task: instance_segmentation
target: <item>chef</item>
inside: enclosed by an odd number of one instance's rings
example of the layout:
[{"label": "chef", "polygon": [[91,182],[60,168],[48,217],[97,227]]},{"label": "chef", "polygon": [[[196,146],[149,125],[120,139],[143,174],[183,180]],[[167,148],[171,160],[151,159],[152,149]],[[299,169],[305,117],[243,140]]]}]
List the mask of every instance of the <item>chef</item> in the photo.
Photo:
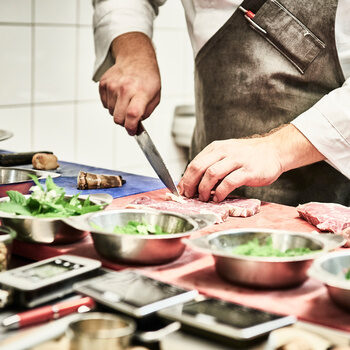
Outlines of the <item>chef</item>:
[{"label": "chef", "polygon": [[[214,201],[222,201],[232,190],[237,195],[291,205],[312,201],[336,202],[350,206],[350,20],[350,0],[318,0],[312,1],[290,0],[182,0],[195,58],[196,123],[190,154],[191,160],[179,184],[180,192],[189,198],[197,194],[201,200],[207,201],[212,194]],[[151,41],[153,20],[164,0],[94,0],[94,15],[96,58],[94,79],[100,81],[99,89],[102,102],[117,123],[124,126],[131,135],[135,133],[139,121],[148,117],[160,101],[161,84],[155,52]]]}]

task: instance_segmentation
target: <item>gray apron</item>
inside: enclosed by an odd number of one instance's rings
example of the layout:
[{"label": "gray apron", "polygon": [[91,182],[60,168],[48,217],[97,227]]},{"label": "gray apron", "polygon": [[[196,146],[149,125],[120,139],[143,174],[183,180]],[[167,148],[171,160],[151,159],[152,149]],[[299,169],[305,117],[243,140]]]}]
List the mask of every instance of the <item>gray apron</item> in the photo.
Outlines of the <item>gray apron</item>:
[{"label": "gray apron", "polygon": [[[239,8],[217,33],[205,45],[196,56],[195,77],[196,101],[196,126],[193,137],[190,155],[191,159],[214,140],[241,138],[256,134],[263,134],[278,126],[289,122],[312,106],[326,94],[343,84],[344,78],[336,51],[334,29],[337,0],[317,0],[313,1],[295,0],[245,0],[241,6],[255,13],[254,23],[249,22]],[[258,198],[267,201],[292,205],[312,201],[335,202],[350,206],[350,181],[324,161],[286,172],[273,184],[263,187],[241,187],[232,193],[242,196]]]}]

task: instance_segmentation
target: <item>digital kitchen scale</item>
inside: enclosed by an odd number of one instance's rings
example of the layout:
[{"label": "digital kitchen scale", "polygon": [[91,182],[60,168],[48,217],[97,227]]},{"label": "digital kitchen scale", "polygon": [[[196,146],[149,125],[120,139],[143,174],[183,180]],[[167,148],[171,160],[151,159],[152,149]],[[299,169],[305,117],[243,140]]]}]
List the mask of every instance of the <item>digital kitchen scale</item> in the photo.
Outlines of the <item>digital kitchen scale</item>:
[{"label": "digital kitchen scale", "polygon": [[93,277],[100,273],[98,270],[101,266],[101,262],[93,259],[70,255],[62,255],[51,258],[0,273],[0,283],[2,289],[9,290],[14,301],[25,307],[33,307],[64,296],[73,292],[73,284],[78,281]]},{"label": "digital kitchen scale", "polygon": [[116,310],[138,318],[146,316],[164,308],[193,300],[198,294],[197,290],[186,290],[145,276],[135,271],[127,270],[117,272],[110,272],[98,277],[85,281],[80,282],[74,285],[74,290],[79,293],[89,296],[100,303]]}]

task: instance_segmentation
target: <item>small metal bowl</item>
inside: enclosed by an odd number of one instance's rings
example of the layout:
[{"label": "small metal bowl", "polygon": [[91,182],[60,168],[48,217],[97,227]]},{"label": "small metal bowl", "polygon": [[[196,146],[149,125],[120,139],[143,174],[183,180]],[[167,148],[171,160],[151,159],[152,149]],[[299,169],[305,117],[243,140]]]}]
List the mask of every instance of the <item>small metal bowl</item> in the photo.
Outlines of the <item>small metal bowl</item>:
[{"label": "small metal bowl", "polygon": [[[14,229],[17,233],[17,239],[28,242],[34,243],[57,244],[62,244],[75,242],[85,237],[88,233],[88,231],[80,228],[82,223],[91,215],[91,213],[78,216],[73,216],[65,218],[41,218],[12,214],[0,211],[0,218],[4,224]],[[112,200],[112,196],[105,194],[93,194],[89,196],[92,203],[97,204],[106,205],[110,204]],[[78,198],[84,201],[88,196],[83,195]],[[8,200],[8,197],[0,198],[0,202]],[[65,196],[65,198],[69,198],[72,196]]]},{"label": "small metal bowl", "polygon": [[8,167],[0,167],[0,197],[7,196],[6,191],[15,190],[24,194],[28,194],[29,190],[34,184],[33,180],[30,178],[29,174],[37,176],[39,180],[44,179],[50,175],[53,178],[59,177],[61,174],[43,171],[27,169],[16,168]]},{"label": "small metal bowl", "polygon": [[350,251],[346,250],[330,253],[315,260],[308,271],[309,276],[324,283],[332,300],[338,305],[350,311],[350,281],[345,278],[346,270],[350,270]]},{"label": "small metal bowl", "polygon": [[136,323],[131,319],[124,316],[115,315],[107,313],[89,312],[79,317],[79,319],[70,323],[67,329],[66,334],[70,342],[70,350],[88,350],[103,349],[107,350],[111,349],[116,350],[122,350],[127,348],[136,329]]},{"label": "small metal bowl", "polygon": [[[183,252],[185,248],[182,238],[187,237],[194,231],[209,223],[208,221],[204,225],[201,217],[197,221],[192,217],[174,213],[159,211],[125,209],[127,210],[114,210],[97,213],[88,218],[88,222],[96,251],[103,257],[109,260],[126,263],[137,264],[163,264],[177,259]],[[113,233],[113,228],[117,225],[124,225],[131,221],[144,221],[150,224],[156,224],[170,234],[158,235],[144,235],[122,234]],[[101,230],[95,228],[101,226]]]},{"label": "small metal bowl", "polygon": [[[238,229],[236,230],[229,230],[215,233],[195,239],[185,241],[186,244],[195,249],[212,254],[215,260],[216,271],[221,277],[230,282],[244,285],[252,287],[269,288],[283,288],[296,286],[304,282],[307,278],[307,271],[313,260],[323,254],[344,244],[345,240],[343,236],[335,235],[290,232],[279,230],[255,229]],[[260,257],[239,255],[232,252],[235,247],[239,245],[244,244],[253,239],[258,237],[259,242],[265,242],[268,237],[271,237],[274,247],[282,251],[295,248],[307,247],[316,252],[293,257]]]},{"label": "small metal bowl", "polygon": [[0,272],[7,270],[10,261],[12,249],[12,242],[15,237],[16,237],[16,232],[12,229],[10,227],[4,226],[0,226]]}]

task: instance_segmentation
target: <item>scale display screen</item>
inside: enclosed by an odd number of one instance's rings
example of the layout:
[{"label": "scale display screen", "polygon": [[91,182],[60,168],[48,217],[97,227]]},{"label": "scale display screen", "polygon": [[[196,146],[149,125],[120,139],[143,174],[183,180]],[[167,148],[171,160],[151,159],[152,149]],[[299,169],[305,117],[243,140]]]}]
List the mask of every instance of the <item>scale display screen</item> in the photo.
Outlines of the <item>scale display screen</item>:
[{"label": "scale display screen", "polygon": [[200,322],[211,324],[222,323],[233,327],[242,329],[254,326],[280,318],[281,316],[236,304],[231,303],[227,303],[223,301],[214,299],[209,299],[203,301],[184,305],[182,312],[184,315],[189,314]]},{"label": "scale display screen", "polygon": [[68,271],[80,268],[82,265],[70,262],[66,260],[61,259],[57,259],[38,266],[34,266],[20,271],[16,274],[19,277],[24,277],[29,279],[34,282],[39,281],[58,276]]}]

